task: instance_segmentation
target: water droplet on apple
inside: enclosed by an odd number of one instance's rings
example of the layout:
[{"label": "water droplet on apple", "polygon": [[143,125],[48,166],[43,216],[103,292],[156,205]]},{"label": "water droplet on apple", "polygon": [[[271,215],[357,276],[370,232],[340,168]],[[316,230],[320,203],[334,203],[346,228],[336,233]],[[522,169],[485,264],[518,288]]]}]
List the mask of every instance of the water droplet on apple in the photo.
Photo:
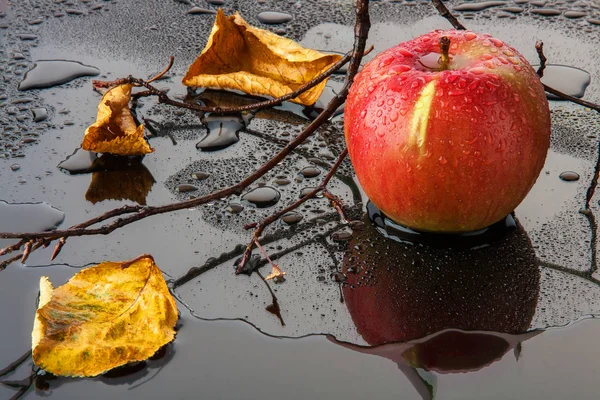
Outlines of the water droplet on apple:
[{"label": "water droplet on apple", "polygon": [[501,47],[505,44],[500,40],[492,37],[493,38],[489,38],[489,41],[495,46],[500,48]]},{"label": "water droplet on apple", "polygon": [[471,32],[467,32],[464,34],[464,38],[468,41],[470,41],[478,37],[477,36],[475,33]]}]

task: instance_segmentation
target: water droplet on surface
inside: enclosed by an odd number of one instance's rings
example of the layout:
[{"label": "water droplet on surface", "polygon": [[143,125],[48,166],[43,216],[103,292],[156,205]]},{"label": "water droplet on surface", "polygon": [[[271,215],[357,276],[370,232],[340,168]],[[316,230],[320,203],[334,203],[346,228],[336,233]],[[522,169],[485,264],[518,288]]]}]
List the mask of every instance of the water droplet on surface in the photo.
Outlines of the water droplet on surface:
[{"label": "water droplet on surface", "polygon": [[97,76],[100,72],[97,68],[74,61],[62,60],[41,60],[36,62],[32,68],[25,75],[23,81],[19,84],[18,89],[22,91],[26,90],[35,89],[48,88],[62,84],[83,76]]},{"label": "water droplet on surface", "polygon": [[216,14],[216,11],[199,7],[197,6],[193,6],[189,11],[188,9],[187,14],[193,15],[204,14]]},{"label": "water droplet on surface", "polygon": [[579,174],[573,171],[565,171],[560,174],[559,177],[561,180],[570,182],[579,180],[580,176]]},{"label": "water droplet on surface", "polygon": [[238,214],[243,211],[244,207],[241,204],[237,203],[229,203],[226,209],[229,213],[234,214]]},{"label": "water droplet on surface", "polygon": [[[315,189],[315,187],[306,187],[301,189],[299,196],[301,198],[307,195]],[[321,194],[323,193],[319,192],[315,195],[316,198],[320,198],[324,196]]]},{"label": "water droplet on surface", "polygon": [[265,24],[279,24],[288,22],[292,20],[293,16],[289,14],[281,12],[271,11],[266,11],[258,14],[256,17],[259,21]]},{"label": "water droplet on surface", "polygon": [[302,214],[299,213],[295,211],[291,211],[281,216],[281,220],[285,222],[286,224],[291,225],[295,224],[301,221],[303,218]]},{"label": "water droplet on surface", "polygon": [[562,11],[556,9],[548,8],[541,8],[539,9],[534,9],[530,10],[531,13],[546,16],[557,16],[563,13],[562,12]]},{"label": "water droplet on surface", "polygon": [[177,192],[184,193],[196,191],[198,190],[198,187],[195,186],[190,184],[179,184],[175,189]]},{"label": "water droplet on surface", "polygon": [[312,178],[317,176],[320,175],[321,171],[318,168],[310,166],[304,168],[300,171],[301,175],[306,178]]},{"label": "water droplet on surface", "polygon": [[334,241],[341,242],[350,240],[352,237],[352,232],[350,232],[346,230],[342,230],[332,233],[331,238]]},{"label": "water droplet on surface", "polygon": [[37,107],[32,109],[31,109],[33,116],[33,117],[34,122],[40,122],[46,120],[48,115],[47,110],[46,108],[42,107]]},{"label": "water droplet on surface", "polygon": [[507,3],[504,1],[484,1],[486,2],[464,3],[453,7],[453,10],[458,11],[481,11],[488,8],[506,5]]},{"label": "water droplet on surface", "polygon": [[192,179],[199,180],[203,180],[208,178],[209,176],[210,178],[210,174],[205,172],[196,172],[191,174]]},{"label": "water droplet on surface", "polygon": [[198,143],[196,144],[196,148],[202,151],[214,151],[224,149],[238,142],[239,140],[239,131],[245,127],[245,125],[240,117],[236,116],[210,115],[203,117],[202,122],[208,132],[206,136]]},{"label": "water droplet on surface", "polygon": [[583,17],[587,15],[588,15],[588,13],[584,11],[580,11],[571,10],[564,12],[563,16],[564,15],[567,19],[568,18],[574,19]]},{"label": "water droplet on surface", "polygon": [[279,191],[272,187],[268,186],[264,186],[262,187],[256,188],[248,192],[241,197],[242,200],[252,204],[258,208],[264,208],[272,206],[276,204],[279,200],[281,195]]},{"label": "water droplet on surface", "polygon": [[289,179],[285,178],[278,178],[273,181],[276,185],[283,186],[290,184],[291,182]]}]

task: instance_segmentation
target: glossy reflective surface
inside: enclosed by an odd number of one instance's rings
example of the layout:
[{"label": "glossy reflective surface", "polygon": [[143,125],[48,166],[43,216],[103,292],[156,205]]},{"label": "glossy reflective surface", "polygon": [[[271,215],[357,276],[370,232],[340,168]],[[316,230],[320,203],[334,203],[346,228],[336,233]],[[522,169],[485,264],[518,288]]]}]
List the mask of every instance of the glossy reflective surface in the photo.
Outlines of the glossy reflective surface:
[{"label": "glossy reflective surface", "polygon": [[[552,102],[553,139],[547,162],[532,192],[516,211],[509,230],[490,241],[461,249],[398,242],[382,236],[366,216],[366,201],[355,181],[350,163],[346,161],[328,187],[345,202],[350,223],[343,222],[325,197],[311,200],[270,227],[260,244],[287,274],[283,284],[270,283],[273,295],[258,274],[234,276],[234,265],[251,236],[244,226],[268,216],[299,197],[304,188],[316,187],[343,146],[341,114],[324,126],[296,152],[240,195],[171,214],[152,217],[104,236],[70,239],[55,262],[48,261],[53,247],[34,252],[24,264],[13,262],[0,272],[0,370],[28,351],[40,275],[48,276],[58,286],[84,266],[104,260],[125,260],[150,251],[172,285],[182,317],[176,341],[151,361],[95,379],[40,379],[25,397],[82,398],[258,398],[399,399],[535,399],[597,399],[598,341],[600,326],[592,316],[600,314],[600,284],[597,268],[597,197],[590,200],[591,214],[580,214],[596,163],[600,114],[563,102]],[[155,104],[154,99],[143,99],[137,109],[138,118],[150,119],[154,129],[150,141],[157,151],[141,159],[117,158],[79,152],[57,168],[79,145],[86,127],[94,121],[100,96],[91,89],[90,78],[82,77],[53,88],[18,91],[23,75],[39,59],[68,59],[98,68],[103,80],[132,75],[148,78],[163,69],[170,54],[178,60],[167,78],[156,83],[174,97],[186,98],[179,80],[205,43],[213,16],[187,13],[195,4],[187,0],[84,3],[0,2],[0,40],[5,50],[0,56],[6,86],[0,86],[0,201],[0,231],[39,230],[68,227],[124,204],[160,204],[202,195],[237,182],[272,156],[304,127],[342,82],[331,81],[320,103],[305,109],[291,103],[238,118],[226,145],[200,152],[195,146],[218,132],[195,114]],[[553,64],[582,68],[592,76],[583,98],[598,102],[597,4],[585,2],[559,5],[511,2],[449,3],[468,27],[491,33],[520,50],[531,62],[537,62],[533,38],[544,39],[546,55]],[[348,4],[306,1],[300,2],[231,3],[250,23],[257,24],[260,11],[279,11],[293,16],[293,21],[273,27],[317,50],[343,52],[351,48],[353,12]],[[449,27],[429,4],[409,2],[371,2],[371,42],[378,51],[432,29]],[[257,98],[206,90],[196,97],[208,105],[248,104]],[[32,363],[27,359],[15,372],[2,378],[13,381],[29,377]],[[48,202],[24,213],[8,212],[8,204]],[[257,257],[252,264],[265,276],[271,269]],[[46,119],[37,122],[31,109],[46,108]],[[0,385],[0,397],[10,398],[17,390]],[[567,11],[587,14],[578,19]]]}]

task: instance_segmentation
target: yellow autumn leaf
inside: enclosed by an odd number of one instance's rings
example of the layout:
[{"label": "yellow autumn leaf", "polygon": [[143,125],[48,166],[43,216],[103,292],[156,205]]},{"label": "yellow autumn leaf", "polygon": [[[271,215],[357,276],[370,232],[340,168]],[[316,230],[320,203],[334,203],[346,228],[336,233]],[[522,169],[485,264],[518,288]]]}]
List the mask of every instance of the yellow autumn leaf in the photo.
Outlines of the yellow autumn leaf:
[{"label": "yellow autumn leaf", "polygon": [[141,155],[154,151],[148,144],[144,136],[144,125],[137,126],[129,109],[129,103],[131,96],[132,85],[125,84],[114,87],[104,94],[99,105],[96,122],[87,128],[81,146],[85,150],[100,153],[107,153],[124,156]]},{"label": "yellow autumn leaf", "polygon": [[127,262],[105,262],[79,272],[65,284],[55,289],[46,277],[40,278],[40,297],[32,334],[33,362],[47,371],[59,376],[82,377],[95,376],[114,368],[129,363],[148,359],[160,348],[173,340],[178,313],[175,301],[169,291],[162,275],[151,256],[144,255]]},{"label": "yellow autumn leaf", "polygon": [[[227,17],[220,8],[206,46],[200,55],[190,67],[183,79],[183,84],[187,86],[238,90],[254,95],[268,95],[276,98],[294,91],[324,71],[342,57],[338,55],[324,54],[314,50],[305,48],[291,40],[277,35],[271,32],[248,25],[239,14]],[[324,81],[292,100],[303,105],[313,105],[323,90],[327,80]]]}]

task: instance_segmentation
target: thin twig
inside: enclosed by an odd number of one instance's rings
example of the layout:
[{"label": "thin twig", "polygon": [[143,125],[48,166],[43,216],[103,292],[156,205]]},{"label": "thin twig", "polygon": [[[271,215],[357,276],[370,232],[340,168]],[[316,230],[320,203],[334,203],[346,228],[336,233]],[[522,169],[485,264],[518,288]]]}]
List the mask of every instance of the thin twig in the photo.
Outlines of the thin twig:
[{"label": "thin twig", "polygon": [[343,208],[343,203],[341,199],[337,196],[332,193],[327,189],[323,187],[322,192],[323,196],[327,198],[330,202],[333,207],[335,208],[342,221],[342,222],[347,223],[350,221]]},{"label": "thin twig", "polygon": [[544,44],[543,42],[538,40],[535,45],[536,50],[540,61],[540,65],[536,73],[541,78],[543,77],[546,66],[547,59],[544,54],[543,49]]},{"label": "thin twig", "polygon": [[545,91],[554,95],[562,99],[587,107],[596,111],[600,112],[600,105],[577,98],[564,93],[553,88],[543,83],[543,86]]},{"label": "thin twig", "polygon": [[248,260],[249,260],[254,247],[258,242],[265,228],[277,220],[286,213],[296,209],[305,202],[315,197],[318,193],[323,191],[328,183],[335,174],[335,173],[348,153],[348,149],[344,149],[344,151],[338,156],[337,160],[319,186],[315,188],[297,201],[262,220],[260,223],[250,224],[249,227],[255,228],[252,238],[246,247],[246,249],[237,267],[236,274],[240,273]]},{"label": "thin twig", "polygon": [[150,83],[157,80],[161,78],[170,70],[172,66],[174,61],[174,57],[172,56],[170,56],[169,62],[166,68],[161,72],[160,73],[149,80],[146,82]]},{"label": "thin twig", "polygon": [[455,29],[462,30],[466,30],[465,26],[461,24],[458,20],[448,9],[443,3],[442,0],[432,0],[433,5],[435,6],[439,14],[447,20]]}]

